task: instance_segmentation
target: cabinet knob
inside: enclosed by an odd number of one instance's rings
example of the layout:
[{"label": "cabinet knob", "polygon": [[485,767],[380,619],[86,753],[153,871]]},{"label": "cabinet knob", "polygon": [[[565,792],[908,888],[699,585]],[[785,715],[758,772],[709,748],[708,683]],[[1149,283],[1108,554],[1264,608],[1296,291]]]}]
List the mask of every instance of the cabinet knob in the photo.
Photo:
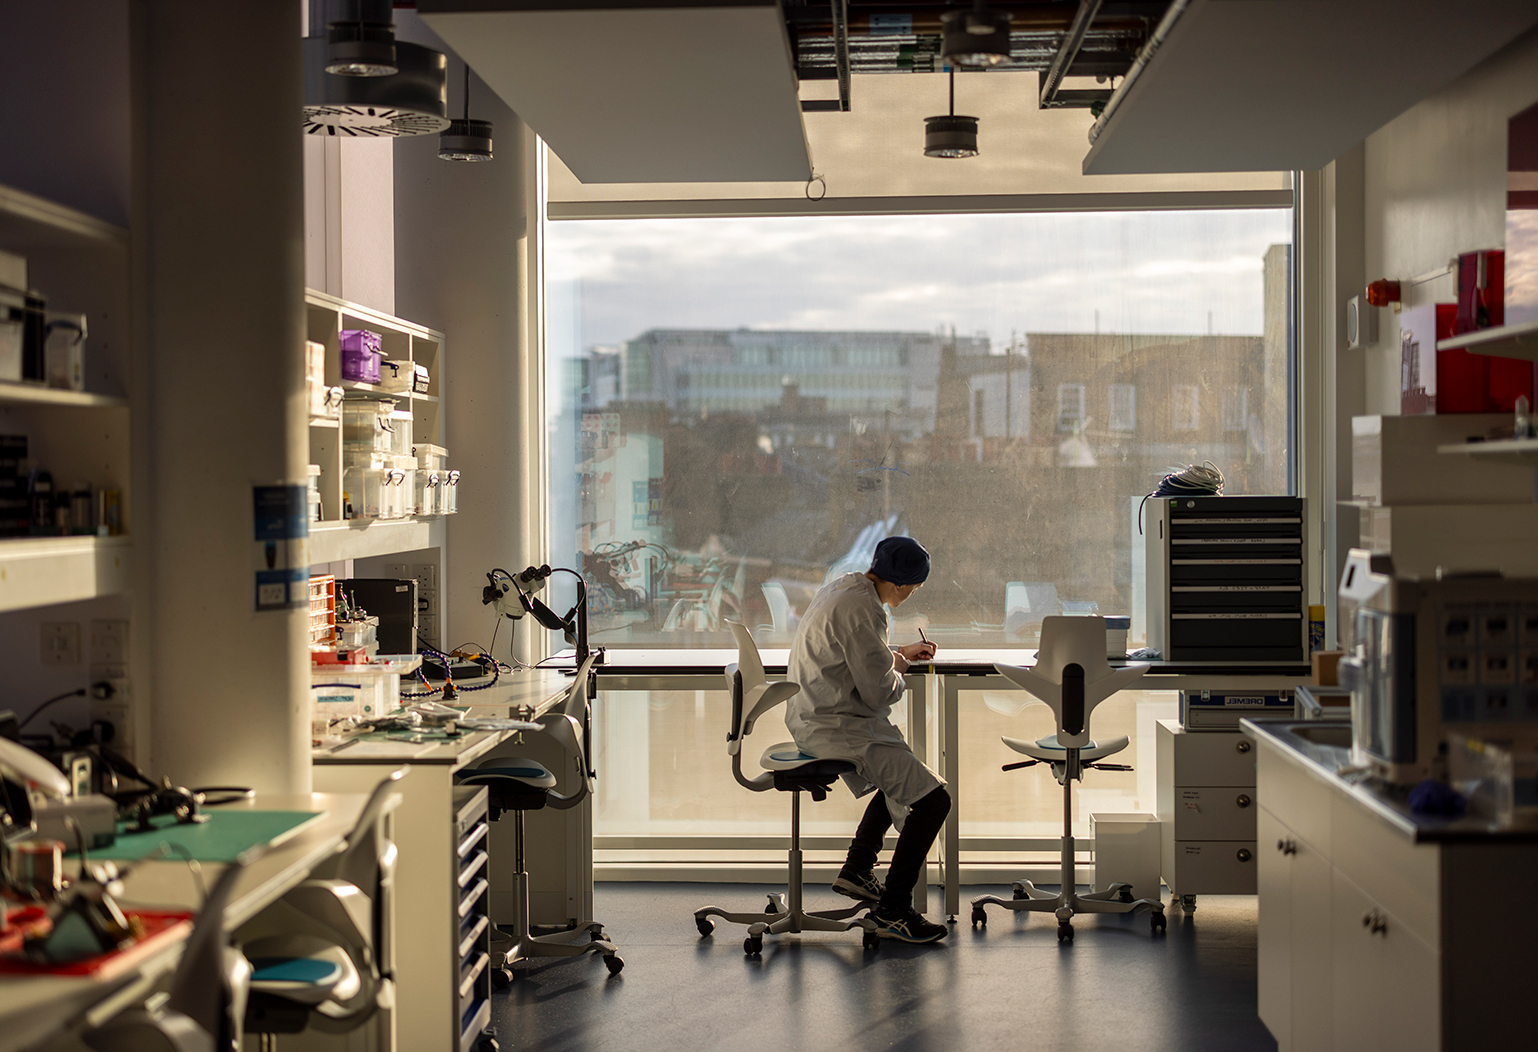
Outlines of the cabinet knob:
[{"label": "cabinet knob", "polygon": [[1237,851],[1236,856],[1239,862],[1247,862],[1251,860],[1252,854],[1250,850],[1246,848],[1242,848]]},{"label": "cabinet knob", "polygon": [[1248,808],[1251,804],[1252,800],[1250,796],[1246,794],[1241,794],[1237,796],[1236,801],[1237,806],[1242,809]]},{"label": "cabinet knob", "polygon": [[1386,919],[1380,912],[1375,909],[1363,915],[1362,923],[1371,935],[1386,935],[1387,926]]},{"label": "cabinet knob", "polygon": [[1251,743],[1247,739],[1243,739],[1236,743],[1236,751],[1241,754],[1247,754],[1251,749]]},{"label": "cabinet knob", "polygon": [[1296,854],[1296,842],[1288,838],[1284,839],[1278,839],[1277,846],[1278,851],[1286,855],[1292,855]]}]

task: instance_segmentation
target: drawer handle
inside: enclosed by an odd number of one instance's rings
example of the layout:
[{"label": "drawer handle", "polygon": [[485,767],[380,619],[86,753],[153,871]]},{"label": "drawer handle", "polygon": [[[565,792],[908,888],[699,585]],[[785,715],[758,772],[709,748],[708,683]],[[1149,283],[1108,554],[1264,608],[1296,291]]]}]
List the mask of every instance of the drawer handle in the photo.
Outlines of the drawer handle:
[{"label": "drawer handle", "polygon": [[1375,909],[1365,914],[1362,919],[1362,924],[1368,931],[1370,935],[1382,935],[1386,937],[1387,925],[1385,917]]},{"label": "drawer handle", "polygon": [[1251,749],[1251,743],[1246,739],[1236,742],[1236,751],[1241,754],[1247,754]]},{"label": "drawer handle", "polygon": [[1237,806],[1242,809],[1248,808],[1251,804],[1252,800],[1250,796],[1246,794],[1241,794],[1237,796],[1236,801]]},{"label": "drawer handle", "polygon": [[1297,851],[1296,842],[1290,838],[1278,839],[1277,846],[1278,851],[1286,855],[1295,855]]},{"label": "drawer handle", "polygon": [[1239,862],[1248,862],[1252,859],[1252,854],[1250,850],[1246,848],[1242,848],[1237,851],[1236,856]]}]

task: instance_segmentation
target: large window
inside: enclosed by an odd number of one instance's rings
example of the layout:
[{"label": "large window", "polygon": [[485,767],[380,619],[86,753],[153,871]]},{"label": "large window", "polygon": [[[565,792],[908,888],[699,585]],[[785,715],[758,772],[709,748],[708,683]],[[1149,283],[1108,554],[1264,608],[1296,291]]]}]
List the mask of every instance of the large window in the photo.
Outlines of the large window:
[{"label": "large window", "polygon": [[[1138,503],[1171,469],[1210,460],[1226,474],[1228,494],[1289,493],[1291,211],[1275,209],[1179,212],[652,220],[568,220],[549,223],[546,242],[552,561],[584,569],[595,641],[613,648],[731,646],[724,620],[743,619],[764,648],[786,647],[811,596],[839,573],[865,570],[881,537],[910,533],[934,554],[931,582],[893,620],[893,641],[917,640],[919,627],[942,647],[1033,646],[1043,617],[1053,613],[1134,613],[1142,589]],[[744,819],[783,826],[785,809],[734,790],[721,746],[726,695],[714,690],[606,696],[597,747],[625,772],[602,789],[598,830],[609,835],[740,831]],[[963,830],[1051,829],[1056,785],[997,778],[998,733],[1025,734],[1024,697],[990,696],[963,706],[963,751],[988,768],[972,798],[1020,805],[962,813]],[[1140,695],[1120,703],[1117,732],[1142,735],[1169,700]],[[1127,806],[1154,809],[1131,776],[1099,782]],[[858,809],[844,794],[812,819],[843,831]],[[1041,802],[1042,814],[1023,808],[1021,792]]]}]

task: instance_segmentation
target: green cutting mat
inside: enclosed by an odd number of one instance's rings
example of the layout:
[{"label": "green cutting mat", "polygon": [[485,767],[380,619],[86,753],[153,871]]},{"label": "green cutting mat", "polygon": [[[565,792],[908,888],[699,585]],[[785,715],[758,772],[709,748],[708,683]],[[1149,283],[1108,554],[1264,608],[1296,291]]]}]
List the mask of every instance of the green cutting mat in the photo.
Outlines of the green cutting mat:
[{"label": "green cutting mat", "polygon": [[118,839],[112,846],[93,849],[88,853],[93,860],[136,861],[155,851],[164,843],[171,846],[165,857],[172,860],[191,858],[202,862],[231,863],[253,845],[274,843],[285,839],[303,826],[324,816],[325,812],[238,810],[210,810],[208,822],[187,825],[177,824],[172,816],[159,816],[151,821],[157,827],[154,832],[125,833],[126,823],[119,823]]}]

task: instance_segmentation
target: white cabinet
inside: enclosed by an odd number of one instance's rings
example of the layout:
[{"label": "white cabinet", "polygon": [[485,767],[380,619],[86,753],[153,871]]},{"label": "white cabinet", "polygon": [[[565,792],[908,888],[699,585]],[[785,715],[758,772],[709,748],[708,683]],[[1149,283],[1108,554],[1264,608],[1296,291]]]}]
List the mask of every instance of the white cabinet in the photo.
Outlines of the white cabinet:
[{"label": "white cabinet", "polygon": [[1436,955],[1397,918],[1338,869],[1333,872],[1330,940],[1335,994],[1331,1014],[1335,1048],[1355,1052],[1417,1052],[1441,1048]]},{"label": "white cabinet", "polygon": [[1174,720],[1160,720],[1157,733],[1157,811],[1161,824],[1161,876],[1175,897],[1191,909],[1197,894],[1253,894],[1256,889],[1256,788],[1254,744],[1238,732],[1187,732]]}]

